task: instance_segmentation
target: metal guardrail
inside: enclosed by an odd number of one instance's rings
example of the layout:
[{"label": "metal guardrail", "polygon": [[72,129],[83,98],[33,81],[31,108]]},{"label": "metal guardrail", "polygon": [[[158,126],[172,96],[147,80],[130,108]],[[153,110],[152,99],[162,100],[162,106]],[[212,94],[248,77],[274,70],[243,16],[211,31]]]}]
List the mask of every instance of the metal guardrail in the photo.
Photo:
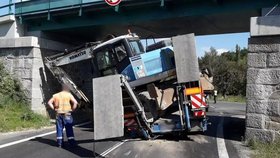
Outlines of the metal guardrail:
[{"label": "metal guardrail", "polygon": [[47,12],[66,9],[80,8],[80,10],[79,14],[81,14],[82,7],[89,4],[96,3],[104,3],[104,0],[35,0],[23,1],[21,0],[17,3],[15,3],[15,15],[19,15],[18,16],[26,14],[38,13],[43,12]]},{"label": "metal guardrail", "polygon": [[[16,1],[12,4],[10,4],[6,6],[14,6],[14,14],[19,17],[26,15],[42,13],[46,13],[50,14],[50,12],[71,9],[75,9],[75,8],[79,9],[79,16],[81,16],[83,7],[89,6],[91,5],[106,4],[104,0],[9,0],[12,1]],[[164,6],[164,1],[166,0],[157,0],[160,4],[160,6]],[[149,0],[144,0],[144,2],[149,2]],[[116,6],[115,10],[118,10],[118,6]],[[132,0],[122,0],[125,1],[134,1]]]},{"label": "metal guardrail", "polygon": [[13,0],[9,0],[8,2],[9,3],[1,6],[0,7],[0,17],[8,15],[10,15],[14,14],[14,9],[15,11],[14,7],[15,9],[15,4]]}]

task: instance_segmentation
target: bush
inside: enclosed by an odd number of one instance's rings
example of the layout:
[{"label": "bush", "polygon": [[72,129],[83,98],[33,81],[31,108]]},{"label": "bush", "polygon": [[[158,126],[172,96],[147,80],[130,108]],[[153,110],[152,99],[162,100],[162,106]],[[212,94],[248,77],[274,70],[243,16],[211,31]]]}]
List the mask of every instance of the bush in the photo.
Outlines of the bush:
[{"label": "bush", "polygon": [[0,62],[0,94],[4,94],[4,95],[8,96],[17,101],[26,102],[27,102],[26,96],[23,89],[22,90],[22,86],[20,82],[20,81],[12,77],[6,70],[3,64],[3,63]]},{"label": "bush", "polygon": [[26,96],[19,81],[11,76],[5,69],[3,64],[1,62],[0,65],[0,132],[3,132],[19,130],[26,128],[38,128],[44,126],[49,125],[49,119],[34,113],[33,113],[28,105],[27,97]]},{"label": "bush", "polygon": [[33,113],[27,105],[20,102],[14,100],[6,96],[1,95],[0,98],[1,98],[0,111],[0,132],[14,131],[23,129],[28,128],[41,128],[39,127],[50,125],[49,119],[40,115]]}]

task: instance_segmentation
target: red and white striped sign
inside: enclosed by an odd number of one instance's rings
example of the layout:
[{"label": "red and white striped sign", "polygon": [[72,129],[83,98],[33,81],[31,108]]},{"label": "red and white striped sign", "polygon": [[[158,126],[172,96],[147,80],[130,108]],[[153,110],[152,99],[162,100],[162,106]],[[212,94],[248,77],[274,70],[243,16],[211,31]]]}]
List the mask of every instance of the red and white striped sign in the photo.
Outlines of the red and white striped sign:
[{"label": "red and white striped sign", "polygon": [[202,107],[206,107],[205,97],[201,97],[204,95],[198,94],[194,94],[196,95],[191,95],[191,99],[192,107],[193,108],[197,109]]}]

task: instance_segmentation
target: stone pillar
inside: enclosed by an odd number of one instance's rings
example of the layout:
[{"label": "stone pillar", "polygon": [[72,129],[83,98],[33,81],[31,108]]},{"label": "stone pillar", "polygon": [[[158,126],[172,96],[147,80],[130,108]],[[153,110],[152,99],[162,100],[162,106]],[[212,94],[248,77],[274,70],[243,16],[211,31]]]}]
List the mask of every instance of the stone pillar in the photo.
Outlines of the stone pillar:
[{"label": "stone pillar", "polygon": [[44,57],[55,53],[58,51],[62,51],[66,48],[70,48],[70,46],[65,44],[53,41],[35,37],[21,37],[17,38],[0,38],[0,59],[4,64],[9,72],[20,80],[26,92],[29,101],[31,105],[31,108],[34,112],[45,115],[48,114],[45,107],[46,99],[49,99],[51,94],[56,90],[58,85],[57,81],[53,82],[54,78],[47,70],[45,71],[43,60]]},{"label": "stone pillar", "polygon": [[280,139],[280,20],[280,16],[268,16],[266,17],[255,17],[251,18],[251,31],[250,29],[251,36],[248,43],[249,52],[248,57],[247,84],[247,94],[246,135],[246,140],[254,139],[259,140],[265,142],[271,142],[277,139]]}]

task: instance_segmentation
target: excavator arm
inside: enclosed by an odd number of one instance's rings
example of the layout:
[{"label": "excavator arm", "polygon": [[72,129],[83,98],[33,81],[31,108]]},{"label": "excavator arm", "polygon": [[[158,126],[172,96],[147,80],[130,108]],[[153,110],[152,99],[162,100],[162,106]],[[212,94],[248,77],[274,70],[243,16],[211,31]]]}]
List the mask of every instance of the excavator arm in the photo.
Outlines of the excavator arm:
[{"label": "excavator arm", "polygon": [[93,55],[93,51],[96,46],[99,42],[92,42],[90,43],[86,43],[86,44],[69,51],[67,50],[65,50],[65,53],[48,57],[50,64],[51,62],[53,66],[61,66],[71,64],[77,62],[86,60],[90,59],[94,57]]},{"label": "excavator arm", "polygon": [[48,57],[45,58],[45,63],[46,67],[50,70],[54,77],[56,77],[60,84],[64,84],[68,86],[72,93],[80,99],[85,101],[86,103],[90,103],[90,101],[87,97],[77,86],[72,80],[70,77],[60,66],[66,65],[81,61],[87,60],[93,58],[93,51],[97,43],[87,43],[86,45],[82,46],[70,51],[70,54],[66,49],[65,53],[56,54],[56,55]]}]

